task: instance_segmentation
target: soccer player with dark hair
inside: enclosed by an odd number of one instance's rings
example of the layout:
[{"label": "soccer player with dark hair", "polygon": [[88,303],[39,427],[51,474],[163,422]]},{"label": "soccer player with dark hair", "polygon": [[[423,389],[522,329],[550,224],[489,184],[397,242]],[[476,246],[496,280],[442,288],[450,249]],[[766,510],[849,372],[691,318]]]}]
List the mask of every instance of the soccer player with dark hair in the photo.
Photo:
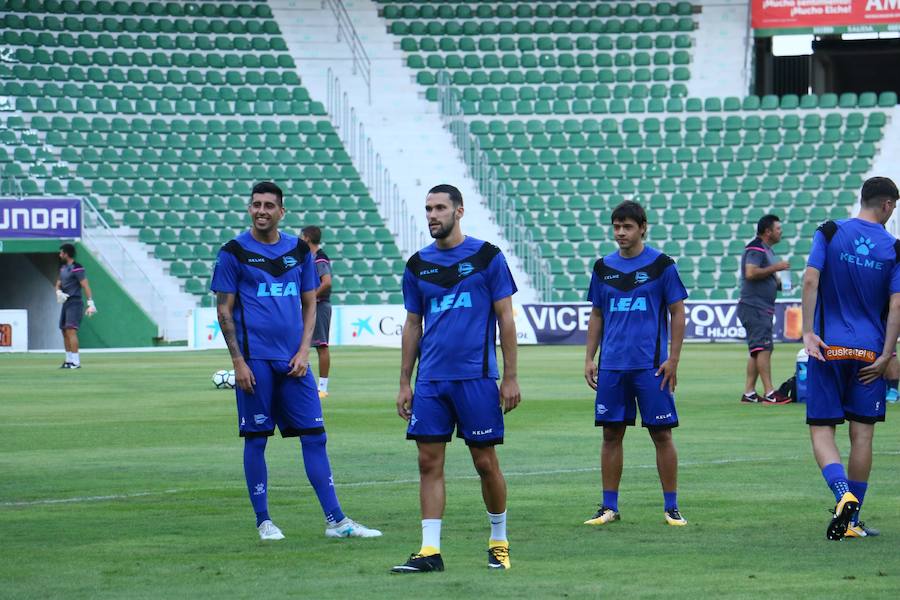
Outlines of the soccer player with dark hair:
[{"label": "soccer player with dark hair", "polygon": [[[59,367],[65,369],[81,369],[80,362],[78,332],[83,314],[91,317],[97,312],[85,271],[84,267],[75,261],[76,251],[75,246],[70,243],[65,243],[60,246],[58,256],[60,264],[59,275],[55,285],[57,302],[62,304],[59,322],[59,327],[63,336],[65,351],[65,362]],[[82,299],[82,290],[87,295],[86,310]]]},{"label": "soccer player with dark hair", "polygon": [[[897,186],[888,178],[874,177],[864,181],[857,218],[826,222],[816,230],[804,277],[802,294],[803,342],[810,359],[807,366],[808,386],[807,417],[815,458],[837,502],[825,533],[828,540],[877,535],[877,531],[859,522],[859,512],[866,494],[871,467],[874,424],[885,419],[885,383],[883,376],[890,362],[900,330],[900,243],[883,227],[890,218],[900,197]],[[849,420],[850,451],[846,471],[835,441],[835,428]]]},{"label": "soccer player with dark hair", "polygon": [[[643,426],[647,428],[656,449],[656,460],[664,498],[664,519],[669,525],[683,526],[688,523],[680,513],[677,502],[677,454],[671,430],[679,425],[674,394],[685,328],[684,301],[688,295],[671,258],[643,242],[648,227],[646,213],[638,203],[626,200],[613,211],[611,220],[618,251],[596,260],[587,299],[593,304],[588,326],[584,375],[589,386],[596,391],[594,425],[604,428],[601,452],[601,470],[603,497],[598,512],[584,524],[602,525],[619,520],[618,495],[623,465],[623,440],[627,426],[634,425],[638,406]],[[599,370],[594,358],[600,347]],[[667,348],[671,326],[671,349]]]},{"label": "soccer player with dark hair", "polygon": [[312,344],[317,350],[319,372],[318,391],[320,399],[325,399],[328,395],[328,380],[330,369],[330,362],[329,341],[332,310],[330,299],[332,287],[332,271],[330,259],[320,247],[322,234],[321,229],[315,225],[302,228],[301,237],[309,246],[315,258],[315,265],[320,284],[316,292],[316,323],[313,334]]},{"label": "soccer player with dark hair", "polygon": [[232,360],[235,372],[239,434],[244,440],[244,469],[251,503],[256,514],[258,532],[262,540],[279,540],[285,537],[270,518],[268,511],[265,448],[277,425],[283,437],[300,437],[304,467],[325,515],[327,537],[379,537],[382,532],[364,527],[344,515],[336,495],[326,447],[326,437],[321,406],[308,358],[316,313],[316,291],[319,285],[312,252],[304,241],[278,230],[278,224],[285,214],[282,190],[272,182],[263,182],[254,186],[248,208],[252,227],[224,245],[218,255],[211,285],[217,296],[218,320]]},{"label": "soccer player with dark hair", "polygon": [[[464,213],[462,196],[457,188],[446,184],[433,187],[426,196],[425,208],[430,234],[436,241],[410,257],[403,278],[403,293],[407,316],[402,335],[402,357],[397,408],[399,416],[408,421],[407,438],[416,441],[418,449],[422,535],[422,548],[391,570],[402,574],[444,570],[440,549],[441,522],[445,505],[444,467],[446,446],[455,430],[468,446],[478,474],[491,528],[488,550],[488,567],[498,569],[510,569],[506,522],[506,485],[494,447],[504,440],[503,414],[515,408],[521,400],[517,376],[517,344],[511,297],[517,290],[503,254],[495,245],[462,234],[459,223]],[[496,328],[498,324],[504,361],[503,378],[497,390]],[[414,393],[410,385],[416,359],[419,363]]]},{"label": "soccer player with dark hair", "polygon": [[[753,403],[758,402],[781,404],[790,401],[776,390],[771,378],[771,356],[773,349],[773,319],[777,291],[782,287],[777,274],[791,267],[787,261],[779,261],[771,248],[781,240],[782,230],[780,220],[776,215],[768,214],[759,219],[756,230],[758,236],[746,245],[741,260],[741,284],[740,297],[737,308],[737,315],[746,331],[749,354],[746,372],[746,387],[740,401]],[[762,379],[764,394],[761,398],[755,390],[757,378]]]}]

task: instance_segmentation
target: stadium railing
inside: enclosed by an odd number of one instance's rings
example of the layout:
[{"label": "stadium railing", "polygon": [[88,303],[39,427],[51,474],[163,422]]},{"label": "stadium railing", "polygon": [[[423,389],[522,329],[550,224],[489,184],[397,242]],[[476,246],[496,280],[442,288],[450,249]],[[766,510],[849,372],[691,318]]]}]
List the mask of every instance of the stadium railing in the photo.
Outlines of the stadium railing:
[{"label": "stadium railing", "polygon": [[497,178],[496,170],[490,165],[481,149],[477,138],[470,137],[468,124],[464,118],[458,91],[453,88],[449,73],[442,72],[438,74],[438,98],[442,119],[452,135],[472,178],[488,204],[494,219],[512,245],[514,253],[524,264],[524,269],[542,301],[550,301],[551,275],[547,261],[543,260],[542,252],[535,239],[531,228],[527,227],[522,216],[517,212],[514,200],[507,192],[506,185]]},{"label": "stadium railing", "polygon": [[326,3],[334,15],[338,25],[337,36],[338,41],[345,40],[352,54],[353,60],[353,74],[360,73],[367,87],[367,100],[371,105],[371,61],[357,32],[342,0],[322,0],[321,5],[324,9]]}]

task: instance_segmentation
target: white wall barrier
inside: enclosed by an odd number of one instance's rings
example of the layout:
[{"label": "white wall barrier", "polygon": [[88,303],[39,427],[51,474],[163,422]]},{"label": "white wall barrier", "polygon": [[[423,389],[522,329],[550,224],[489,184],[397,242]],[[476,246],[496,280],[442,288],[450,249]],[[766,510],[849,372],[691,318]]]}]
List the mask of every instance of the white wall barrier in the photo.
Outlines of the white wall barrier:
[{"label": "white wall barrier", "polygon": [[0,311],[0,352],[24,352],[28,350],[28,311],[24,309],[5,309]]}]

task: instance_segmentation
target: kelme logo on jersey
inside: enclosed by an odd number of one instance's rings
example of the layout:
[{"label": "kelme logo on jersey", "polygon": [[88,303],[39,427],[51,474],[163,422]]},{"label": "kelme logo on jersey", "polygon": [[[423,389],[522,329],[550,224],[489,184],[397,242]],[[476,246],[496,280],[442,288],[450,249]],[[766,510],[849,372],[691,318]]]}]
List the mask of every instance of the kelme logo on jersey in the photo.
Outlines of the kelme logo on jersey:
[{"label": "kelme logo on jersey", "polygon": [[473,265],[468,262],[462,262],[458,264],[458,274],[460,277],[464,277],[472,273],[474,269]]},{"label": "kelme logo on jersey", "polygon": [[840,253],[840,260],[855,265],[876,270],[883,270],[884,266],[883,262],[868,258],[875,245],[870,238],[861,235],[853,241],[855,251],[855,255],[845,251]]},{"label": "kelme logo on jersey", "polygon": [[285,254],[282,258],[283,263],[286,268],[292,268],[297,265],[297,260],[293,257]]},{"label": "kelme logo on jersey", "polygon": [[275,297],[298,296],[297,284],[294,282],[283,283],[277,282],[271,283],[260,283],[257,292],[257,297]]},{"label": "kelme logo on jersey", "polygon": [[469,292],[462,292],[458,294],[448,294],[439,299],[435,298],[431,298],[431,308],[430,312],[433,314],[440,313],[448,310],[460,308],[471,308],[472,304],[471,297]]},{"label": "kelme logo on jersey", "polygon": [[630,297],[620,297],[618,298],[610,298],[609,311],[612,312],[622,312],[643,311],[647,310],[646,297],[638,297],[634,298]]}]

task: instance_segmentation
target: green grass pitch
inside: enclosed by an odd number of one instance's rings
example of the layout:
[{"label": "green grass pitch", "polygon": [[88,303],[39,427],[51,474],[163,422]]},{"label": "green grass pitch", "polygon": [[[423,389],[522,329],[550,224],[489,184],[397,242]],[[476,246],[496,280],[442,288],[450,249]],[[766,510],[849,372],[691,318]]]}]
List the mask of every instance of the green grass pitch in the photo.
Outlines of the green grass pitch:
[{"label": "green grass pitch", "polygon": [[[400,352],[392,350],[334,348],[331,394],[325,405],[330,452],[339,496],[347,514],[386,533],[380,540],[326,540],[321,513],[303,472],[298,440],[269,440],[270,512],[288,538],[282,542],[259,542],[242,476],[242,444],[236,434],[233,392],[213,390],[209,375],[230,363],[225,352],[85,354],[82,371],[58,371],[61,355],[0,355],[0,545],[0,598],[214,598],[304,597],[308,598],[551,597],[890,597],[900,588],[900,409],[890,405],[887,423],[877,426],[874,467],[863,519],[882,530],[882,537],[834,543],[823,539],[832,498],[812,458],[802,406],[740,405],[746,351],[740,345],[688,345],[680,368],[677,400],[682,426],[674,432],[680,455],[680,508],[691,524],[685,528],[665,527],[652,444],[642,428],[629,430],[620,500],[622,521],[599,529],[581,525],[599,503],[599,431],[593,427],[593,397],[582,376],[581,347],[520,347],[521,406],[507,417],[507,439],[499,454],[508,482],[512,570],[498,573],[486,569],[487,520],[469,455],[458,439],[448,448],[447,501],[442,548],[447,572],[417,576],[390,575],[387,570],[419,547],[420,537],[415,449],[394,409]],[[774,374],[779,382],[791,372],[796,346],[777,347]],[[846,427],[839,428],[840,447],[847,451]]]}]

